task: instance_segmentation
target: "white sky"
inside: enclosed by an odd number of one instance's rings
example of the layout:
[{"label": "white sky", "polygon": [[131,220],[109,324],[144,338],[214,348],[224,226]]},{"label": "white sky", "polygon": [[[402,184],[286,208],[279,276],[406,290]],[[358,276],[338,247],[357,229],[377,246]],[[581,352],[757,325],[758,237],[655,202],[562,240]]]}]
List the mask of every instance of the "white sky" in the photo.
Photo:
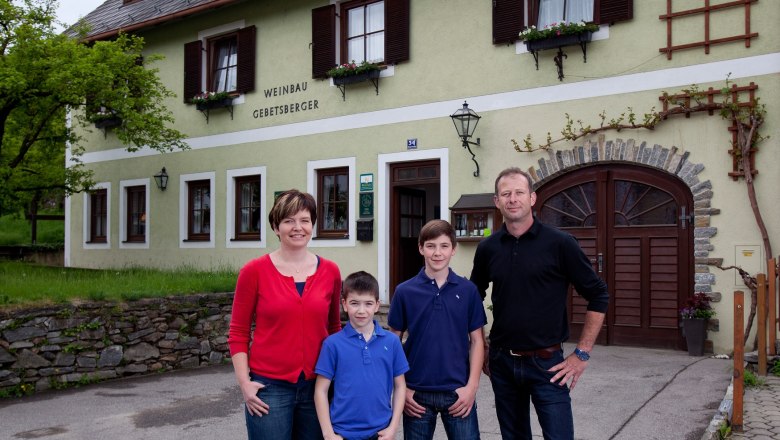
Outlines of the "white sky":
[{"label": "white sky", "polygon": [[59,6],[57,12],[57,18],[69,26],[76,23],[79,18],[83,17],[105,2],[105,0],[59,0]]}]

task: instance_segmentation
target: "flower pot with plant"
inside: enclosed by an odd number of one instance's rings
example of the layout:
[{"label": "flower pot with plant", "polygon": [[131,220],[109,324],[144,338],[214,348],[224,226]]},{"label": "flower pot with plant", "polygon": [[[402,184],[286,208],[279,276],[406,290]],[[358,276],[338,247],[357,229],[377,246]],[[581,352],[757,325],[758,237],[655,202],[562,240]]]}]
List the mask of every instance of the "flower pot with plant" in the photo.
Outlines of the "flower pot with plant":
[{"label": "flower pot with plant", "polygon": [[353,61],[352,62],[339,65],[327,71],[327,76],[333,79],[334,85],[339,85],[350,84],[378,78],[380,73],[380,67],[378,64],[365,61],[358,64]]},{"label": "flower pot with plant", "polygon": [[103,129],[120,126],[123,120],[112,110],[101,107],[100,109],[93,113],[89,116],[89,120],[94,123],[95,127],[99,129]]},{"label": "flower pot with plant", "polygon": [[569,23],[565,22],[553,23],[541,29],[531,26],[526,28],[519,34],[520,40],[524,41],[529,51],[534,52],[540,50],[555,48],[579,44],[590,41],[593,33],[600,29],[597,24],[581,22],[577,23]]},{"label": "flower pot with plant", "polygon": [[202,111],[204,110],[231,106],[234,98],[227,92],[210,92],[204,91],[194,96],[191,100],[192,103],[196,104],[196,108]]},{"label": "flower pot with plant", "polygon": [[708,321],[717,313],[711,308],[710,299],[705,293],[697,292],[691,297],[687,299],[684,305],[680,310],[682,321],[683,334],[686,340],[689,355],[696,356],[701,356],[704,352],[704,341],[706,340]]}]

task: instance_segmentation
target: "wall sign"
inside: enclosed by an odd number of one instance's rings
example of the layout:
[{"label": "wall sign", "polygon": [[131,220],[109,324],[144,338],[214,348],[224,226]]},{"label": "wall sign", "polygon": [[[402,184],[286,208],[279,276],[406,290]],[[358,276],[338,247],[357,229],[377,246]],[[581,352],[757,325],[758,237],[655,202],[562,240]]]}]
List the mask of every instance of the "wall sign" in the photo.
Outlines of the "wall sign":
[{"label": "wall sign", "polygon": [[359,218],[369,218],[373,217],[374,200],[372,192],[361,192],[359,195]]},{"label": "wall sign", "polygon": [[369,191],[373,191],[373,174],[371,173],[360,174],[360,190],[358,191],[364,192]]}]

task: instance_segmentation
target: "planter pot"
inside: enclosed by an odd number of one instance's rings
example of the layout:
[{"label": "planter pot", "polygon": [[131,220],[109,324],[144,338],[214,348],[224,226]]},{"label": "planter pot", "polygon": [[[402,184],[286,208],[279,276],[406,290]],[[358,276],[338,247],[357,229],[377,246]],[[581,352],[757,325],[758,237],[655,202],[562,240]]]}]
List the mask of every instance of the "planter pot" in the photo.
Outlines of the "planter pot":
[{"label": "planter pot", "polygon": [[196,103],[196,108],[201,111],[218,108],[227,107],[232,105],[233,99],[232,97],[228,97],[220,100],[213,100],[204,102],[200,102]]},{"label": "planter pot", "polygon": [[121,125],[122,120],[118,117],[107,118],[98,120],[94,122],[95,127],[99,129],[114,127]]},{"label": "planter pot", "polygon": [[706,339],[708,320],[699,318],[683,318],[682,321],[683,334],[686,340],[689,355],[694,356],[702,356],[704,353],[704,343]]},{"label": "planter pot", "polygon": [[525,41],[525,43],[529,52],[535,52],[541,50],[558,48],[566,46],[579,45],[583,43],[591,41],[593,32],[587,31],[579,34],[565,35],[549,38],[539,40]]},{"label": "planter pot", "polygon": [[372,71],[364,72],[359,74],[341,77],[336,77],[332,78],[334,85],[339,85],[352,84],[378,78],[380,75],[380,70],[374,70]]}]

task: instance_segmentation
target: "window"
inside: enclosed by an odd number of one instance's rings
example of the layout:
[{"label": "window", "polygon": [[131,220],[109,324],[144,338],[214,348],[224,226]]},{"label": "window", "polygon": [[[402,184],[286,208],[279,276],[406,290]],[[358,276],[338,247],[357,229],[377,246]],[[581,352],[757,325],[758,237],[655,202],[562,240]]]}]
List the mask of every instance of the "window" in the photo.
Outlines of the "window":
[{"label": "window", "polygon": [[260,230],[262,223],[260,200],[261,196],[261,183],[259,174],[239,177],[235,178],[235,240],[256,240],[260,239]]},{"label": "window", "polygon": [[107,189],[98,189],[89,193],[89,216],[88,220],[89,226],[89,243],[107,243],[107,227],[108,229],[107,217],[108,213],[107,208]]},{"label": "window", "polygon": [[126,223],[127,229],[125,241],[129,242],[142,243],[146,241],[146,190],[145,186],[130,186],[125,188],[127,207],[126,212],[127,218]]},{"label": "window", "polygon": [[356,160],[354,156],[341,158],[311,161],[307,161],[307,183],[306,190],[317,200],[317,221],[310,247],[352,247],[356,244],[357,194],[357,175],[355,174]]},{"label": "window", "polygon": [[239,94],[253,91],[255,87],[256,41],[256,26],[242,27],[237,24],[231,24],[208,31],[204,31],[198,40],[185,44],[184,49],[184,102],[190,102],[193,97],[203,91],[224,91]]},{"label": "window", "polygon": [[543,28],[555,23],[563,21],[570,22],[593,22],[593,12],[594,0],[539,0],[539,10],[537,23],[537,27]]},{"label": "window", "polygon": [[354,61],[383,62],[388,65],[409,60],[409,0],[357,0],[338,4],[332,4],[312,10],[312,74],[314,78],[327,78],[326,72],[336,64]]},{"label": "window", "polygon": [[212,86],[207,90],[217,92],[232,92],[237,90],[237,34],[233,33],[228,35],[215,38],[209,41],[209,54],[211,58],[209,65],[210,65],[209,74],[211,78],[208,83]]},{"label": "window", "polygon": [[601,24],[607,24],[631,19],[633,15],[633,0],[493,0],[493,44],[510,43],[518,40],[519,33],[527,26],[543,27],[553,22],[565,19],[569,21],[591,21]]},{"label": "window", "polygon": [[191,241],[207,241],[210,239],[211,225],[211,212],[210,181],[208,180],[188,181],[188,218],[187,239]]},{"label": "window", "polygon": [[342,62],[354,61],[358,63],[365,61],[377,63],[384,61],[384,41],[385,37],[384,8],[384,1],[377,1],[371,2],[360,1],[344,4],[345,13],[341,14],[342,19],[341,24],[343,45],[342,50]]},{"label": "window", "polygon": [[348,212],[349,202],[348,167],[318,170],[317,177],[318,181],[317,200],[317,237],[346,238],[348,234],[349,217]]},{"label": "window", "polygon": [[268,227],[265,195],[263,191],[267,188],[265,180],[266,170],[264,166],[237,169],[230,169],[226,171],[226,225],[225,244],[226,248],[265,248],[266,227]]}]

